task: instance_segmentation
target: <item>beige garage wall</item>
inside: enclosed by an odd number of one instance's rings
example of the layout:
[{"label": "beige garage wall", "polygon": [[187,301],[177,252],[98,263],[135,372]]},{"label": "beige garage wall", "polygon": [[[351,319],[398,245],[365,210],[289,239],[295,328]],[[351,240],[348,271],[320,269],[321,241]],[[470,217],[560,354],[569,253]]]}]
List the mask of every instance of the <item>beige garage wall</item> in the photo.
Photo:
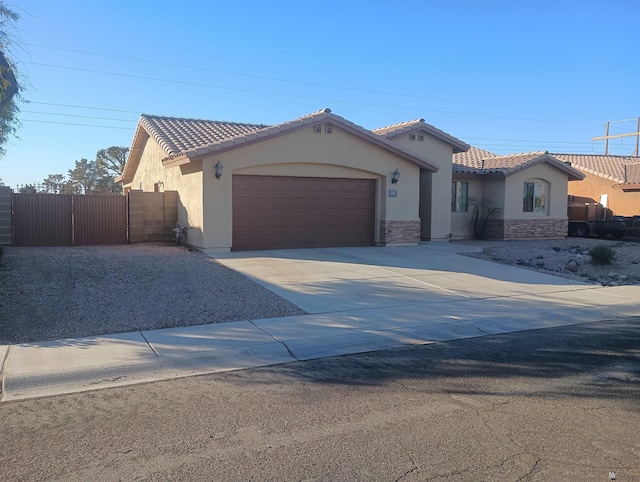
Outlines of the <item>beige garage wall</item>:
[{"label": "beige garage wall", "polygon": [[[377,179],[377,215],[376,240],[377,242],[380,220],[407,221],[418,222],[419,180],[419,166],[399,156],[335,126],[332,134],[314,133],[314,129],[312,125],[303,129],[220,154],[205,158],[203,165],[204,179],[205,230],[204,249],[211,252],[228,250],[232,245],[232,174],[250,174],[325,177],[347,177]],[[222,179],[216,180],[214,176],[214,166],[219,160],[224,166]],[[396,168],[401,172],[400,181],[397,185],[391,184],[391,175]],[[388,198],[388,189],[397,189],[397,197]]]},{"label": "beige garage wall", "polygon": [[187,242],[198,248],[203,248],[203,191],[202,162],[184,166],[167,169],[160,160],[166,157],[166,153],[154,139],[148,138],[145,144],[138,167],[130,185],[131,189],[153,192],[155,184],[159,182],[164,183],[160,187],[160,191],[178,191],[178,219],[181,225],[191,227],[187,232]]},{"label": "beige garage wall", "polygon": [[[504,219],[518,219],[544,217],[555,219],[567,218],[567,195],[568,187],[567,174],[547,163],[538,163],[538,164],[518,172],[507,177],[505,183],[505,196]],[[524,182],[536,179],[540,179],[548,182],[548,210],[545,216],[539,213],[527,213],[523,212],[523,196]]]}]

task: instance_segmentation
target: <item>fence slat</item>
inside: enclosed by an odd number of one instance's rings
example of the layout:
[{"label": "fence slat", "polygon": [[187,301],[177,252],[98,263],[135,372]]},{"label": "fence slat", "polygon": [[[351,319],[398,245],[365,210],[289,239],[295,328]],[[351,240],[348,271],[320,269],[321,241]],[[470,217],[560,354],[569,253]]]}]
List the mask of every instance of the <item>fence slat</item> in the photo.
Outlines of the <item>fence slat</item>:
[{"label": "fence slat", "polygon": [[127,244],[127,221],[126,216],[127,212],[126,197],[122,196],[101,196],[73,195],[73,245],[104,245]]},{"label": "fence slat", "polygon": [[13,203],[13,244],[17,246],[72,246],[72,196],[51,194],[34,194],[14,193],[12,197]]},{"label": "fence slat", "polygon": [[170,241],[173,235],[172,229],[177,221],[177,192],[154,193],[142,192],[131,192],[129,196],[107,195],[69,195],[38,193],[15,193],[11,194],[12,206],[13,244],[17,246],[58,246],[127,244],[129,230],[131,242],[159,241]]}]

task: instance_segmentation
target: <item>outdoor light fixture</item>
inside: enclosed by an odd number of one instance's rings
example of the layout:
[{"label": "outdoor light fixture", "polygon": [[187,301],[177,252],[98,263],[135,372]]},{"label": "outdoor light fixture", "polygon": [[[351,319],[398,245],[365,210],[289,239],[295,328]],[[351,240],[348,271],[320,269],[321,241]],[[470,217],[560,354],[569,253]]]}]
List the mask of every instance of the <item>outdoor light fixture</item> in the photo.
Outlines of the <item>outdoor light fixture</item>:
[{"label": "outdoor light fixture", "polygon": [[398,169],[397,169],[393,172],[392,177],[391,181],[392,183],[393,184],[397,184],[399,179],[400,173]]},{"label": "outdoor light fixture", "polygon": [[223,171],[223,166],[219,160],[215,166],[215,178],[219,180],[221,178]]}]

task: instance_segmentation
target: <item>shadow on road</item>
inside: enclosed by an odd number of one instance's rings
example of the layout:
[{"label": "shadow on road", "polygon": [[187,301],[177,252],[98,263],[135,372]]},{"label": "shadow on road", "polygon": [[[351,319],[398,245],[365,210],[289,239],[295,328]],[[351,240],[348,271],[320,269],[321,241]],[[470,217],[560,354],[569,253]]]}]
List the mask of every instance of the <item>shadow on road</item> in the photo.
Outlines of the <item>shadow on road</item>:
[{"label": "shadow on road", "polygon": [[[613,398],[640,405],[640,318],[629,318],[558,328],[506,334],[419,346],[321,359],[308,362],[292,363],[275,368],[259,369],[268,372],[274,370],[291,378],[315,384],[367,386],[383,385],[401,380],[406,389],[426,392],[510,396],[580,396],[605,399]],[[237,382],[242,383],[243,374],[237,373]],[[459,379],[465,379],[469,382],[461,385]],[[545,385],[544,391],[538,392],[539,386]],[[567,379],[574,379],[575,383],[567,384]],[[264,383],[270,383],[269,377],[264,377]],[[557,380],[557,384],[547,382]]]}]

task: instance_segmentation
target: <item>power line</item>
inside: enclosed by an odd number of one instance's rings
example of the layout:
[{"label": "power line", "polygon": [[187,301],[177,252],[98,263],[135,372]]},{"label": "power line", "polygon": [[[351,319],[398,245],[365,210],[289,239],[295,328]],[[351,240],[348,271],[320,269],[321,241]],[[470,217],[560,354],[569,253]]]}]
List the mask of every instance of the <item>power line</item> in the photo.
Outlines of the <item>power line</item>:
[{"label": "power line", "polygon": [[[479,144],[483,146],[499,147],[512,148],[510,149],[517,148],[521,149],[524,148],[530,148],[534,149],[539,150],[544,147],[539,145],[519,144],[501,144],[483,143]],[[567,145],[555,146],[554,149],[559,148],[563,149],[568,148],[585,149],[589,150],[589,147],[581,145],[579,146],[572,144],[565,144]]]},{"label": "power line", "polygon": [[[131,131],[131,128],[109,126],[103,125],[72,123],[48,121],[29,119],[25,119],[21,122],[32,122],[59,125],[63,125],[89,127],[107,129],[114,129]],[[520,150],[532,149],[539,150],[541,146],[520,145],[506,144],[491,144],[481,143],[482,147],[493,148],[498,148],[503,147],[513,149],[522,149]],[[577,144],[586,144],[577,142],[576,143],[568,142],[564,143],[556,142],[564,145],[556,147],[563,148],[571,148],[583,150],[590,150],[583,146],[577,146]],[[510,142],[521,142],[523,141],[504,139],[495,139]],[[546,142],[550,143],[554,141],[526,141],[529,142]],[[475,139],[473,138],[464,138],[467,139]],[[492,139],[484,138],[490,140]]]},{"label": "power line", "polygon": [[[557,141],[529,139],[517,139],[495,138],[458,136],[466,140],[493,141],[516,143],[523,142],[527,143],[550,144],[557,144],[561,147],[569,148],[574,146],[580,148],[580,145],[593,145],[593,142],[569,141]],[[44,112],[23,110],[22,112],[27,113],[72,117],[125,122],[136,122],[129,119],[117,119],[104,117]],[[109,109],[97,107],[41,102],[29,102],[35,104],[50,105],[71,108],[123,112],[138,113],[138,111],[128,111],[116,109]],[[82,124],[56,122],[39,120],[25,120],[23,121],[67,125],[74,125],[90,127],[107,128],[112,128],[112,126],[106,126]],[[489,145],[499,147],[522,147],[521,145],[515,146],[508,144],[489,144],[481,143],[484,145]]]},{"label": "power line", "polygon": [[529,142],[551,144],[551,143],[558,144],[588,144],[588,145],[592,144],[591,142],[573,141],[553,141],[543,140],[521,139],[514,139],[494,138],[490,138],[472,137],[458,136],[465,139],[476,140],[506,141],[507,142]]},{"label": "power line", "polygon": [[50,124],[61,125],[79,126],[84,127],[89,127],[109,129],[114,129],[132,131],[132,128],[109,126],[96,125],[86,124],[72,123],[58,122],[48,121],[29,119],[21,119],[20,122],[30,122]]},{"label": "power line", "polygon": [[102,53],[84,51],[80,50],[48,46],[36,44],[26,44],[29,46],[34,47],[96,56],[144,63],[190,70],[215,73],[287,83],[344,90],[348,91],[419,99],[473,105],[545,112],[589,116],[596,117],[591,113],[585,113],[555,110],[527,107],[513,106],[462,100],[450,99],[394,92],[374,90],[336,85],[280,78],[228,71],[203,67],[199,67],[135,58]]},{"label": "power line", "polygon": [[[415,107],[406,107],[372,103],[316,97],[246,89],[194,82],[182,81],[152,77],[82,68],[32,62],[24,62],[27,64],[39,66],[77,71],[124,77],[168,83],[218,89],[241,92],[312,100],[358,105],[415,111],[421,110],[427,112],[460,115],[473,117],[494,118],[523,121],[538,122],[550,122],[546,119],[532,119],[493,115],[483,114],[477,114],[429,109],[419,109]],[[594,125],[601,126],[598,124],[581,122],[556,120],[555,123],[571,124],[576,125]]]},{"label": "power line", "polygon": [[131,113],[139,115],[141,111],[133,111],[117,109],[102,108],[98,107],[82,106],[66,104],[54,103],[44,102],[30,101],[27,103],[32,104],[45,105],[65,107],[72,108],[86,109],[107,111],[127,113]]},{"label": "power line", "polygon": [[102,117],[92,116],[88,116],[73,114],[54,113],[38,111],[22,110],[23,113],[38,114],[46,115],[59,116],[72,117],[103,120],[122,122],[136,122],[135,120],[127,119],[118,119]]}]

